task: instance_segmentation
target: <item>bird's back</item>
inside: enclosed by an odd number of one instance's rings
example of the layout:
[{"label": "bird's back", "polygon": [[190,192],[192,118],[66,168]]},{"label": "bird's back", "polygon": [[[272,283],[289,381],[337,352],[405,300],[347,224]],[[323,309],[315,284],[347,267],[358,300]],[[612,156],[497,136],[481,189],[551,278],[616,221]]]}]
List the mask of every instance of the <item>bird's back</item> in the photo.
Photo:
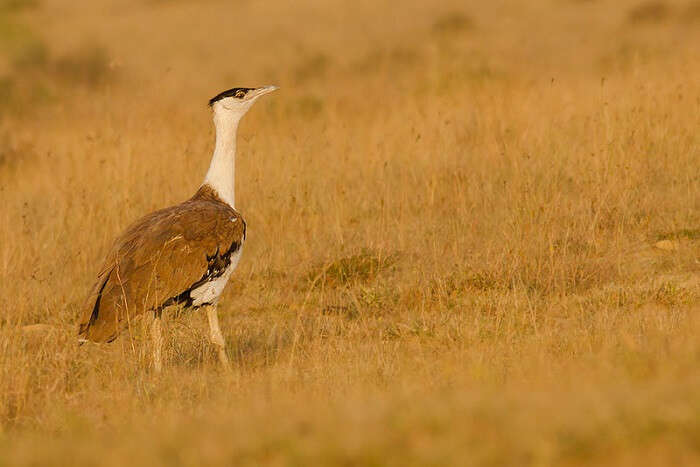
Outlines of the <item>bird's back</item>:
[{"label": "bird's back", "polygon": [[[231,271],[231,261],[240,250],[245,239],[245,223],[239,213],[218,198],[215,192],[205,185],[190,199],[180,204],[151,213],[130,226],[115,242],[102,267],[85,306],[79,325],[79,339],[100,342],[110,342],[137,316],[147,311],[158,310],[172,304],[192,305],[194,297],[189,296],[193,290],[201,290],[202,285],[212,281],[225,282]],[[206,304],[199,301],[195,306]]]}]

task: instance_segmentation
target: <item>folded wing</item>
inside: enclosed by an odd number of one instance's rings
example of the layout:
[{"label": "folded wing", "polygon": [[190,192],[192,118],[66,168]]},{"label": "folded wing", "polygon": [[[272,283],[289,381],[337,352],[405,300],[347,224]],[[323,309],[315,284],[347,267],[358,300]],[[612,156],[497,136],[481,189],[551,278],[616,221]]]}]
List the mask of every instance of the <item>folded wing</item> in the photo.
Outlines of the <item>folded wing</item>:
[{"label": "folded wing", "polygon": [[155,212],[138,221],[119,237],[107,257],[86,304],[79,325],[79,338],[99,342],[111,342],[136,317],[145,312],[159,310],[166,306],[177,303],[188,304],[189,291],[223,273],[232,256],[241,246],[245,238],[245,223],[240,215],[228,205],[217,200],[196,196],[181,204]]}]

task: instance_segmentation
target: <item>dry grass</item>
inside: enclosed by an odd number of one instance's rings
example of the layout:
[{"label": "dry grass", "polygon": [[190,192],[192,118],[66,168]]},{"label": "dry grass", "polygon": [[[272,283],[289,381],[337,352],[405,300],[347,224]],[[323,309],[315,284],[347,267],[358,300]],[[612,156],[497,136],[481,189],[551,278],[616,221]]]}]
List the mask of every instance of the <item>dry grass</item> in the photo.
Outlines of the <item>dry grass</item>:
[{"label": "dry grass", "polygon": [[[693,10],[695,2],[587,1],[404,2],[401,6],[360,2],[228,3],[222,2],[44,2],[4,12],[46,47],[40,61],[28,69],[20,58],[0,65],[0,77],[19,86],[4,89],[0,136],[0,465],[261,465],[644,465],[688,465],[700,462],[700,139],[700,30],[681,13]],[[241,126],[237,197],[250,229],[245,255],[219,308],[235,373],[222,375],[204,331],[204,318],[196,313],[168,318],[167,370],[160,376],[153,374],[141,332],[110,345],[76,347],[73,324],[109,241],[135,217],[188,197],[196,189],[208,165],[213,135],[206,99],[226,86],[278,83],[283,90],[257,104]]]}]

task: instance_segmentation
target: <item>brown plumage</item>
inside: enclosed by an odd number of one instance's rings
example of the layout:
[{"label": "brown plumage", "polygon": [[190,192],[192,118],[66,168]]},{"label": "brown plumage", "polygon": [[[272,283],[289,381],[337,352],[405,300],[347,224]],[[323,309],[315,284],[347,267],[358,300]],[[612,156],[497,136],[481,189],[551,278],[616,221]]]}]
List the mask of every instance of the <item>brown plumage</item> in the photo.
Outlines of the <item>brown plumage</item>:
[{"label": "brown plumage", "polygon": [[245,224],[240,214],[219,198],[214,190],[204,184],[193,197],[183,203],[151,213],[130,226],[116,241],[106,259],[86,304],[79,323],[79,335],[81,339],[97,342],[111,342],[136,317],[147,311],[158,312],[166,306],[174,304],[192,305],[191,291],[203,284],[222,275],[230,263],[232,255],[242,247],[246,233]]}]

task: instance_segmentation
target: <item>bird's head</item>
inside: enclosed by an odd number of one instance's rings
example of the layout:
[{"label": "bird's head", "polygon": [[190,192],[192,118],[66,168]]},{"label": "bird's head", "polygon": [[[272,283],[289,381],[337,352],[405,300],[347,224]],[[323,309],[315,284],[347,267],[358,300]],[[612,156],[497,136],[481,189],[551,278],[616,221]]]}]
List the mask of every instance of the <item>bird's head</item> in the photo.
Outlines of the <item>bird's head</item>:
[{"label": "bird's head", "polygon": [[249,109],[258,98],[279,88],[275,86],[261,86],[263,87],[251,88],[240,87],[229,89],[218,94],[209,100],[209,106],[213,108],[215,115],[221,114],[234,119],[240,119]]}]

